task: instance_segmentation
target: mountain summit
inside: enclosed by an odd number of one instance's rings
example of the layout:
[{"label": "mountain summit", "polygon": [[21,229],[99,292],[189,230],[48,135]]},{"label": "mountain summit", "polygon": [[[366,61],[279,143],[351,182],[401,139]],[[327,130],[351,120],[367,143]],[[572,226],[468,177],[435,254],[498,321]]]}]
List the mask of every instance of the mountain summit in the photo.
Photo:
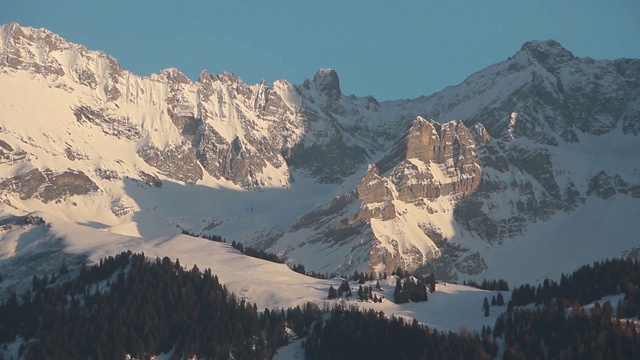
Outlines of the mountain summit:
[{"label": "mountain summit", "polygon": [[640,59],[598,60],[576,57],[554,40],[528,42],[512,57],[469,76],[463,83],[417,99],[378,102],[374,97],[343,96],[336,71],[320,69],[313,78],[297,86],[285,80],[250,85],[232,73],[211,74],[204,70],[195,82],[173,67],[144,78],[126,70],[111,56],[67,41],[47,30],[22,27],[14,23],[0,26],[0,195],[2,216],[23,215],[39,209],[80,225],[117,233],[146,237],[187,231],[217,235],[274,252],[291,262],[318,272],[346,274],[356,270],[379,274],[402,270],[434,272],[441,278],[454,280],[523,274],[542,276],[545,270],[563,272],[596,259],[638,253],[638,245],[631,235],[640,229],[633,215],[640,213],[640,166],[635,156],[640,152]]},{"label": "mountain summit", "polygon": [[567,63],[567,62],[575,60],[574,56],[570,51],[566,49],[558,42],[554,40],[547,40],[545,41],[533,41],[527,42],[521,47],[520,52],[527,52],[540,63],[551,67],[560,66]]},{"label": "mountain summit", "polygon": [[321,93],[326,94],[331,100],[335,101],[339,100],[342,94],[340,89],[340,85],[338,76],[335,70],[329,69],[320,69],[315,75],[313,80],[313,84],[316,89]]}]

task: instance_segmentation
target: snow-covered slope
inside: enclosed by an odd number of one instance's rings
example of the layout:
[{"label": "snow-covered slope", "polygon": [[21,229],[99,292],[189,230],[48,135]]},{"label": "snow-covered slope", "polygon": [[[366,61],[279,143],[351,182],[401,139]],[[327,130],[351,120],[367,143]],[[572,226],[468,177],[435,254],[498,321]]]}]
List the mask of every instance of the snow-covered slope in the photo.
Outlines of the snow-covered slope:
[{"label": "snow-covered slope", "polygon": [[[196,264],[200,270],[210,269],[228,289],[239,297],[256,304],[259,310],[294,307],[311,301],[322,307],[333,303],[326,298],[330,286],[339,287],[342,278],[321,280],[295,273],[288,266],[245,256],[227,244],[184,235],[145,238],[120,235],[73,224],[45,212],[35,212],[26,217],[5,220],[0,226],[0,234],[3,240],[0,244],[0,262],[4,279],[0,284],[2,300],[12,291],[21,293],[30,287],[33,275],[56,274],[63,262],[75,273],[83,262],[89,265],[96,263],[102,258],[115,255],[127,249],[135,253],[143,253],[150,259],[168,257],[174,261],[178,259],[182,267],[190,270]],[[490,297],[496,293],[453,284],[438,285],[435,293],[430,294],[428,302],[397,305],[390,301],[395,285],[395,277],[380,281],[382,291],[375,290],[379,296],[387,298],[381,303],[349,301],[350,303],[365,308],[373,308],[386,314],[413,318],[434,328],[449,331],[457,331],[464,327],[471,330],[480,330],[483,326],[492,325],[501,309],[496,308],[491,317],[484,317],[481,306],[484,297]]]},{"label": "snow-covered slope", "polygon": [[[472,75],[463,83],[419,99],[379,102],[371,97],[345,96],[335,70],[323,69],[299,86],[285,80],[249,85],[231,73],[214,75],[204,71],[195,82],[173,68],[145,78],[126,71],[109,55],[70,43],[45,29],[26,28],[14,23],[0,26],[0,195],[2,216],[20,216],[37,210],[53,214],[75,225],[121,234],[149,239],[174,235],[184,229],[197,233],[214,234],[279,253],[291,263],[302,263],[311,271],[351,274],[354,270],[390,273],[397,268],[432,272],[449,279],[500,277],[529,282],[550,272],[546,268],[569,271],[577,265],[612,256],[640,253],[635,216],[640,213],[640,140],[640,60],[599,61],[575,57],[555,41],[527,42],[515,56]],[[557,248],[552,257],[543,256],[552,242]],[[575,251],[586,243],[589,250]]]}]

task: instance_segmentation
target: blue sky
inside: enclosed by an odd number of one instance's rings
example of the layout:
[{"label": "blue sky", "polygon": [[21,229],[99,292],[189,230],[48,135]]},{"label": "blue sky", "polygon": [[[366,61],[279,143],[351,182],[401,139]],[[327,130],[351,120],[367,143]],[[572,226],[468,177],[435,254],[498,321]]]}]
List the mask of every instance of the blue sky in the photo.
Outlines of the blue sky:
[{"label": "blue sky", "polygon": [[339,73],[343,94],[372,95],[381,100],[411,98],[429,94],[460,82],[472,73],[515,54],[525,41],[555,39],[577,56],[589,56],[596,59],[640,58],[640,0],[472,1],[275,1],[166,1],[162,0],[96,1],[3,0],[0,13],[0,23],[17,22],[24,26],[45,27],[73,42],[104,51],[118,59],[124,68],[141,75],[148,75],[168,67],[176,67],[195,80],[204,68],[212,73],[233,72],[249,84],[283,78],[298,84],[321,68],[333,68]]}]

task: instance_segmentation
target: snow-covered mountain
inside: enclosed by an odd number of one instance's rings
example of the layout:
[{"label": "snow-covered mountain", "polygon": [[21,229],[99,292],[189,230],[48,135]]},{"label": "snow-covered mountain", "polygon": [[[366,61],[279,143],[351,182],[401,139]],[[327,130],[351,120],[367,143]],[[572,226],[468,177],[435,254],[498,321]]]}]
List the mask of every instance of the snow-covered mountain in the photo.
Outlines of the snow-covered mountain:
[{"label": "snow-covered mountain", "polygon": [[575,57],[555,41],[526,43],[515,56],[472,75],[463,83],[417,99],[380,102],[371,97],[344,96],[335,70],[323,69],[299,86],[283,80],[249,86],[232,73],[213,75],[203,71],[196,82],[172,68],[146,78],[124,70],[112,56],[67,41],[45,29],[26,28],[14,23],[0,26],[0,194],[3,216],[22,215],[39,209],[74,223],[120,234],[149,238],[185,230],[218,235],[275,252],[314,271],[347,273],[364,270],[389,273],[397,268],[435,272],[442,278],[510,277],[519,281],[555,270],[568,271],[593,260],[638,252],[640,193],[640,60],[599,61]]},{"label": "snow-covered mountain", "polygon": [[[599,61],[577,58],[554,41],[526,43],[515,56],[472,75],[463,83],[427,97],[409,101],[404,105],[443,123],[417,117],[394,145],[367,170],[357,189],[299,219],[274,248],[323,268],[317,253],[335,254],[345,271],[367,264],[367,271],[390,271],[397,267],[435,272],[439,277],[453,279],[482,276],[505,276],[525,267],[525,273],[553,274],[551,270],[566,271],[565,265],[628,254],[639,246],[637,217],[640,212],[640,139],[638,135],[640,103],[640,60]],[[597,252],[580,250],[586,246],[598,248]],[[314,249],[312,259],[306,256],[309,247]],[[296,248],[303,241],[306,247]]]}]

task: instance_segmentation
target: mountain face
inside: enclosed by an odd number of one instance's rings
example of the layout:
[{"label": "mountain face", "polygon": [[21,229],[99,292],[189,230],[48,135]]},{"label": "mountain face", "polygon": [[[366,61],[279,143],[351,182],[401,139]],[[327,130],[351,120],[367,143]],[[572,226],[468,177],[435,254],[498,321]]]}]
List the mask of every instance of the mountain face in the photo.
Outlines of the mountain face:
[{"label": "mountain face", "polygon": [[577,58],[555,41],[527,42],[516,55],[506,61],[494,65],[471,76],[458,86],[448,88],[429,97],[430,113],[435,118],[461,118],[469,125],[482,123],[492,137],[508,140],[520,137],[526,137],[538,143],[553,145],[579,142],[580,134],[603,135],[620,128],[624,134],[638,135],[638,107],[639,85],[638,80],[639,62],[635,60],[596,61],[589,58]]},{"label": "mountain face", "polygon": [[[371,124],[369,113],[377,110],[360,109],[358,99],[342,98],[337,75],[334,70],[320,70],[311,81],[297,87],[280,79],[270,87],[266,84],[248,85],[235,75],[227,73],[216,75],[203,71],[198,81],[193,82],[176,69],[167,69],[149,78],[141,77],[122,69],[115,59],[103,53],[89,50],[79,45],[69,43],[47,30],[23,28],[14,23],[2,27],[1,65],[4,76],[15,77],[28,74],[31,80],[42,81],[47,87],[60,89],[73,96],[73,102],[61,121],[71,121],[97,128],[106,136],[137,143],[135,149],[139,158],[170,179],[190,183],[201,181],[205,173],[217,179],[223,179],[247,189],[269,186],[289,186],[291,166],[300,168],[325,182],[338,182],[368,160],[369,153],[381,150],[380,135],[390,133],[385,123]],[[82,151],[70,145],[65,151],[72,153]]]},{"label": "mountain face", "polygon": [[123,70],[114,58],[67,41],[47,30],[20,27],[16,23],[0,26],[0,195],[3,213],[17,215],[37,210],[52,212],[74,222],[118,233],[147,236],[186,230],[220,235],[275,252],[314,271],[345,273],[364,270],[379,273],[401,269],[434,272],[445,280],[479,277],[514,268],[500,260],[507,248],[512,259],[527,258],[525,252],[542,234],[563,237],[565,244],[579,245],[581,233],[564,228],[586,228],[599,217],[599,232],[620,234],[599,257],[636,253],[637,241],[628,239],[637,226],[605,214],[640,214],[640,95],[640,60],[598,61],[574,56],[555,41],[526,43],[513,57],[475,73],[461,84],[418,99],[380,102],[371,97],[344,96],[336,71],[323,69],[299,86],[282,80],[250,86],[231,73],[214,75],[204,71],[195,82],[176,69],[167,69],[145,78]]}]

